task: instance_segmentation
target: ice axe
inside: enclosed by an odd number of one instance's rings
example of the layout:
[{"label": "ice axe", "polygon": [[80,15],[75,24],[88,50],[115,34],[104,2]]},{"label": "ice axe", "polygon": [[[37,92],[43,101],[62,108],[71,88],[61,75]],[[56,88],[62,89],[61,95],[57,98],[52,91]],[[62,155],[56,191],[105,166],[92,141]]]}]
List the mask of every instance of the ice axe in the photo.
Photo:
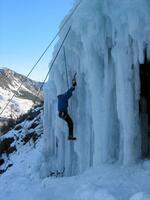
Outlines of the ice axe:
[{"label": "ice axe", "polygon": [[75,73],[73,78],[72,81],[72,85],[73,87],[77,86],[76,77],[77,73]]}]

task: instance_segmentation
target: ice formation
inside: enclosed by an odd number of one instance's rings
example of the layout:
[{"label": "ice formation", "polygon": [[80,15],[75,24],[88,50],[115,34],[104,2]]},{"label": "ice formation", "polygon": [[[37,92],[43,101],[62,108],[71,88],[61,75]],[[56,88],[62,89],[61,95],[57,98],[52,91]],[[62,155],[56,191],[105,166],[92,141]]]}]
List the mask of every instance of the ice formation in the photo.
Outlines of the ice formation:
[{"label": "ice formation", "polygon": [[67,82],[63,51],[61,51],[51,73],[45,89],[44,136],[42,172],[46,174],[54,170],[65,171],[66,176],[78,174],[93,166],[97,166],[106,163],[119,162],[125,165],[135,163],[141,156],[141,132],[139,112],[140,87],[139,64],[144,62],[144,50],[147,49],[147,56],[150,60],[150,0],[100,0],[83,0],[80,6],[68,24],[64,31],[60,35],[60,39],[55,47],[54,54],[55,55],[71,23],[71,31],[64,45],[66,51],[68,72],[70,84],[74,73],[77,72],[77,78],[78,86],[70,102],[69,112],[74,122],[74,133],[78,139],[75,143],[67,141],[68,130],[66,124],[57,115],[57,95],[67,90]]}]

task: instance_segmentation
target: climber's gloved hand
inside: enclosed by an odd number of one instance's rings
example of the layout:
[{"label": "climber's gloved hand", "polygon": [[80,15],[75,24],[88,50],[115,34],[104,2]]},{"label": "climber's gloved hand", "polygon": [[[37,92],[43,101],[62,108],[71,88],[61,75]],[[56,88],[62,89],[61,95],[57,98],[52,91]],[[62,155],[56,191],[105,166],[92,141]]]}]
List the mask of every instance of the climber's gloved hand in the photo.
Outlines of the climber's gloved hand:
[{"label": "climber's gloved hand", "polygon": [[77,83],[75,79],[73,79],[72,82],[72,86],[75,87],[77,86]]}]

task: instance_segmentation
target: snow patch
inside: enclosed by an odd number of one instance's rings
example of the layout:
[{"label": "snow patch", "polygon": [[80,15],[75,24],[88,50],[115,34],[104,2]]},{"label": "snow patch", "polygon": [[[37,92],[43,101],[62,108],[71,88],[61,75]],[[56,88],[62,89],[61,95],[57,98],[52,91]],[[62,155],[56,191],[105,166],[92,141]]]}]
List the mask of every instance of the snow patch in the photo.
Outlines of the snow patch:
[{"label": "snow patch", "polygon": [[150,200],[150,194],[142,193],[144,192],[140,192],[134,195],[133,196],[130,200]]},{"label": "snow patch", "polygon": [[95,185],[87,184],[83,185],[82,185],[80,189],[76,192],[75,197],[74,196],[73,200],[92,200],[90,199],[95,200],[117,200],[117,198],[116,198],[112,195],[106,190],[102,189],[99,187]]}]

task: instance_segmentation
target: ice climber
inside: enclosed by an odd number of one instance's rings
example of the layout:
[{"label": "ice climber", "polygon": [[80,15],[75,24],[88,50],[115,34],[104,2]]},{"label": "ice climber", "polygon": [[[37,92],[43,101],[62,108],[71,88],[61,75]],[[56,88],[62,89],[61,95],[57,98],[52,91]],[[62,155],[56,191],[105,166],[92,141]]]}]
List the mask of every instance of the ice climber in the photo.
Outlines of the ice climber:
[{"label": "ice climber", "polygon": [[64,94],[58,95],[58,107],[59,117],[64,120],[65,120],[68,126],[69,130],[68,140],[76,140],[76,137],[73,136],[73,122],[71,118],[68,113],[68,101],[72,95],[73,91],[74,91],[77,84],[76,81],[75,77],[72,81],[72,87],[66,92]]}]

